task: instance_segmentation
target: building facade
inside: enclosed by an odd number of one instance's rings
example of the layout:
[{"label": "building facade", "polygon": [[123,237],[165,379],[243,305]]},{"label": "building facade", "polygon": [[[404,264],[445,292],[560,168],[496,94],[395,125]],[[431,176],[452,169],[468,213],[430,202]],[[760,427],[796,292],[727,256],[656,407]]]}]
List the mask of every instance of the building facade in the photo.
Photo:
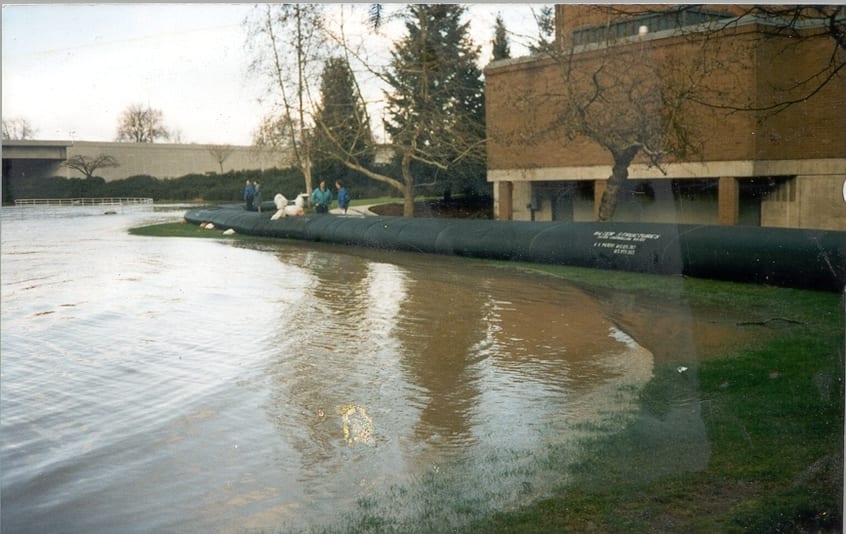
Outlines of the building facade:
[{"label": "building facade", "polygon": [[[612,220],[709,224],[733,224],[846,230],[846,75],[841,71],[826,79],[829,62],[846,62],[846,51],[838,48],[832,37],[811,21],[785,32],[783,20],[749,17],[738,7],[720,5],[702,8],[679,9],[673,6],[558,5],[555,10],[556,41],[553,53],[493,62],[485,69],[488,140],[488,181],[493,184],[495,216],[500,219],[593,221],[612,172],[614,144],[625,137],[642,143],[628,169],[628,178],[617,194],[618,202]],[[656,139],[663,156],[657,166],[650,156]],[[674,120],[672,114],[684,114],[684,120]]]}]

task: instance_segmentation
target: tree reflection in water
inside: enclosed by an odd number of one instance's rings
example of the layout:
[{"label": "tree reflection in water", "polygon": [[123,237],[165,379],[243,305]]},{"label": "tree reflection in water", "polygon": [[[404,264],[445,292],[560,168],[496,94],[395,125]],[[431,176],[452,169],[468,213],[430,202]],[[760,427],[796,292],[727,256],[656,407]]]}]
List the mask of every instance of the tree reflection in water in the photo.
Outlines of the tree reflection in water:
[{"label": "tree reflection in water", "polygon": [[[552,279],[495,268],[471,260],[379,251],[358,251],[319,246],[315,249],[281,248],[280,259],[305,277],[300,304],[281,313],[284,330],[275,340],[278,356],[267,370],[274,383],[268,414],[279,430],[280,442],[291,448],[284,463],[293,473],[282,498],[296,500],[311,517],[337,517],[340,511],[354,512],[360,499],[383,501],[385,515],[401,514],[400,523],[436,506],[457,522],[461,513],[448,510],[473,508],[476,513],[511,505],[560,483],[567,474],[544,466],[552,447],[570,447],[579,436],[617,430],[633,416],[638,391],[652,376],[652,355],[607,319],[596,301],[573,286]],[[373,448],[346,441],[340,414],[347,406],[360,406],[372,418]]]}]

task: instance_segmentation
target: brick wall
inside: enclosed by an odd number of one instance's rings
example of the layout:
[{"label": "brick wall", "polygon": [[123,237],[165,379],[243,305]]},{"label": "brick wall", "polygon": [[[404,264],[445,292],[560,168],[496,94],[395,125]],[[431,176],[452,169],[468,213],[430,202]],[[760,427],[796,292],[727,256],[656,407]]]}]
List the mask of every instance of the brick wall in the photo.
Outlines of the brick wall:
[{"label": "brick wall", "polygon": [[[492,64],[486,71],[486,100],[488,134],[488,167],[494,169],[547,167],[610,164],[610,154],[587,138],[570,139],[558,120],[565,105],[565,63],[549,58]],[[691,159],[711,161],[842,158],[846,153],[846,107],[843,102],[846,91],[846,76],[833,81],[810,100],[798,103],[778,113],[737,111],[733,109],[716,109],[690,103],[686,106],[692,139],[699,150]],[[795,98],[798,91],[786,91],[796,80],[806,78],[826,60],[831,50],[825,39],[791,48],[787,39],[761,39],[757,26],[750,25],[723,34],[719,43],[714,43],[709,74],[701,81],[711,102],[729,107],[766,106],[777,101]],[[696,56],[703,49],[701,44],[678,38],[655,40],[649,47],[654,60],[671,64]],[[575,61],[588,66],[599,59],[596,53],[584,52]],[[638,57],[630,45],[619,50],[636,61]]]},{"label": "brick wall", "polygon": [[[846,171],[846,77],[842,73],[820,88],[823,67],[833,58],[834,64],[844,63],[844,53],[823,30],[815,40],[773,36],[772,28],[750,23],[728,28],[720,32],[682,37],[670,30],[629,37],[613,48],[614,60],[633,74],[644,59],[665,70],[657,77],[668,89],[674,76],[683,75],[685,66],[696,65],[708,74],[699,79],[698,95],[714,105],[708,107],[688,100],[683,109],[693,152],[665,159],[666,176],[646,166],[642,156],[630,166],[630,179],[698,179],[779,177],[784,183],[762,200],[741,199],[738,223],[846,230],[846,205],[842,192]],[[537,56],[494,62],[486,70],[486,105],[488,136],[488,180],[508,182],[508,187],[495,187],[495,201],[511,205],[513,219],[527,219],[530,215],[525,205],[537,196],[533,186],[541,181],[572,180],[595,184],[598,191],[611,171],[611,153],[593,140],[567,132],[566,123],[568,69],[596,69],[604,53],[613,49],[588,43],[572,49],[577,53],[554,58]],[[559,44],[565,44],[567,31],[607,22],[624,10],[644,11],[648,6],[591,6],[569,5],[555,7]],[[620,217],[670,218],[712,224],[718,223],[718,198],[696,198],[696,204],[657,206],[661,213],[621,206]],[[747,7],[717,5],[704,8],[743,14]],[[513,191],[511,202],[497,198],[507,191]],[[792,105],[778,109],[773,104],[794,100]],[[535,217],[546,217],[546,210],[541,206]]]}]

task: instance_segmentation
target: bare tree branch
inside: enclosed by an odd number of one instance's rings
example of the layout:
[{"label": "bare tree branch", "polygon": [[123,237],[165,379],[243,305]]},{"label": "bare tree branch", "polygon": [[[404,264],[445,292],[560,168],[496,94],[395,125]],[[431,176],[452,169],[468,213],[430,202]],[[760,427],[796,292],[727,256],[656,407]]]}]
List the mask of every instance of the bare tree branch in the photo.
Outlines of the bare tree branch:
[{"label": "bare tree branch", "polygon": [[101,154],[95,157],[92,157],[80,155],[72,156],[62,163],[62,166],[76,170],[83,174],[86,179],[92,179],[97,169],[112,167],[118,167],[119,165],[116,159],[109,155]]},{"label": "bare tree branch", "polygon": [[27,140],[32,139],[37,131],[33,128],[28,120],[24,118],[16,117],[18,118],[2,119],[2,138],[10,140]]},{"label": "bare tree branch", "polygon": [[117,141],[141,143],[153,143],[157,139],[169,139],[169,133],[163,123],[163,115],[161,111],[141,104],[133,104],[123,111],[119,119]]},{"label": "bare tree branch", "polygon": [[223,174],[223,164],[229,156],[233,153],[234,149],[231,145],[217,145],[209,148],[209,152],[215,160],[219,165],[219,170],[220,174]]}]

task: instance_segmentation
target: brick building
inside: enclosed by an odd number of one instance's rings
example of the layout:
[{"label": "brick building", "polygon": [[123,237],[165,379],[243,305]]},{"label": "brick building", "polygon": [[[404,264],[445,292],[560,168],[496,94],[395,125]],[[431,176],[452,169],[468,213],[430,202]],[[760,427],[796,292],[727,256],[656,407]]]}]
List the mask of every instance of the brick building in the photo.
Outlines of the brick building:
[{"label": "brick building", "polygon": [[[556,52],[494,62],[485,69],[488,140],[488,181],[493,183],[497,219],[593,221],[612,169],[613,157],[596,139],[618,127],[644,120],[669,129],[652,135],[664,143],[660,168],[652,165],[643,148],[628,167],[628,179],[618,193],[618,204],[612,220],[712,224],[734,224],[846,230],[846,72],[836,73],[818,90],[830,61],[846,63],[846,54],[816,21],[805,21],[792,32],[785,32],[783,20],[747,16],[740,7],[721,5],[677,9],[672,6],[558,5],[555,10]],[[637,95],[625,109],[614,108],[617,104],[593,105],[589,113],[609,115],[591,122],[601,136],[591,137],[572,127],[574,103],[578,90],[584,90],[598,102],[612,102],[592,86],[599,76],[608,79],[614,69],[632,84],[627,93]],[[684,112],[685,129],[670,132],[667,118],[673,112]],[[650,98],[659,106],[643,120],[629,116],[642,102],[646,109]],[[684,91],[687,96],[677,109],[666,103]],[[639,74],[652,73],[652,82],[637,82]],[[587,73],[579,87],[576,72]]]}]

